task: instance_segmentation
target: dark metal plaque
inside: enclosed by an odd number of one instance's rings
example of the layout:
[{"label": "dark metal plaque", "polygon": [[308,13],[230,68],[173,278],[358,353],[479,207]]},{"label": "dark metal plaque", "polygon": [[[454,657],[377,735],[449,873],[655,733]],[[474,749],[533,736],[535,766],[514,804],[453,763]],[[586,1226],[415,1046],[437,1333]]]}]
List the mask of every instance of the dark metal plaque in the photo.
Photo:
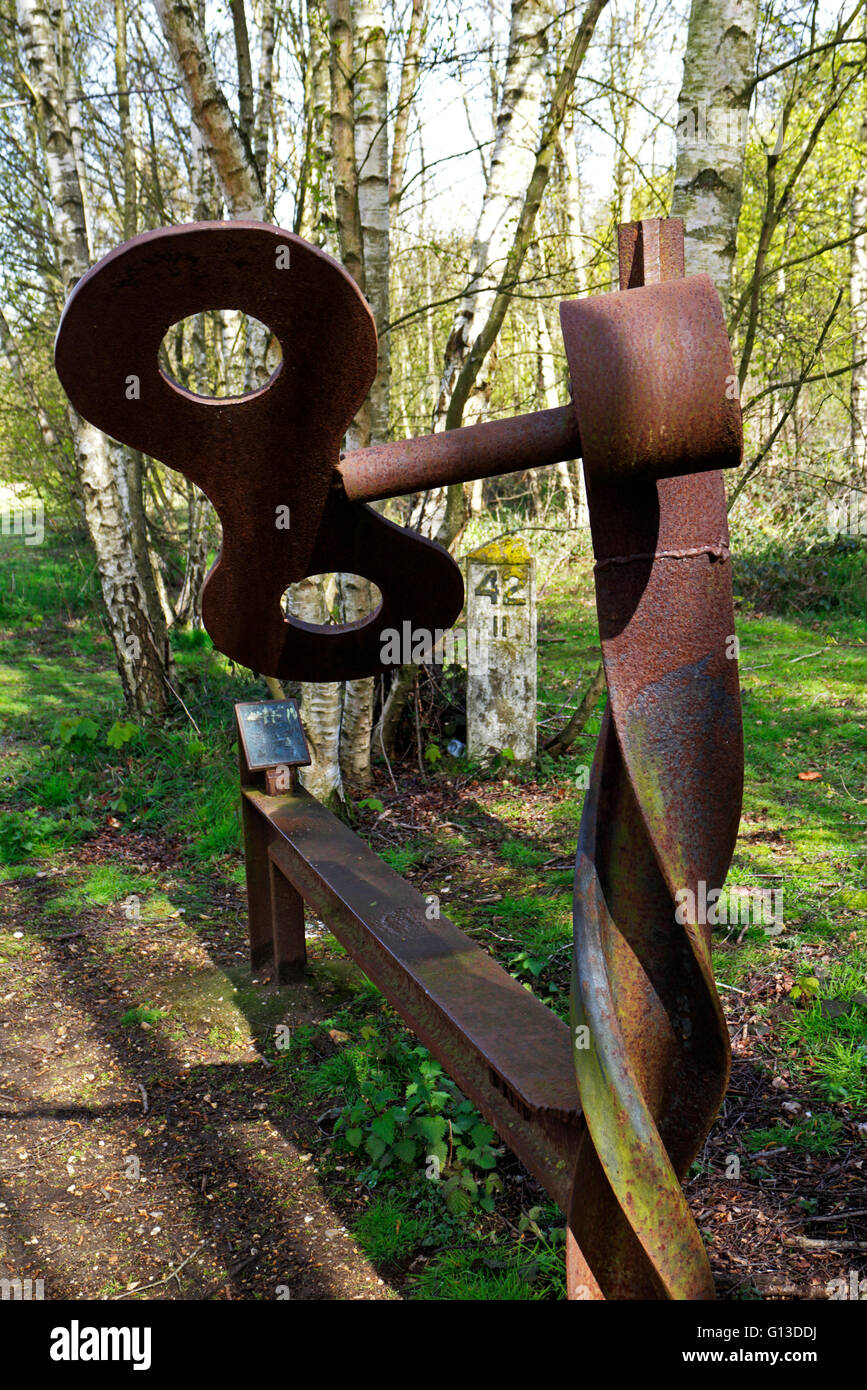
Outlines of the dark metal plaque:
[{"label": "dark metal plaque", "polygon": [[295,700],[289,699],[282,701],[266,701],[251,703],[239,703],[234,706],[248,766],[252,771],[279,766],[305,766],[310,764],[310,756]]}]

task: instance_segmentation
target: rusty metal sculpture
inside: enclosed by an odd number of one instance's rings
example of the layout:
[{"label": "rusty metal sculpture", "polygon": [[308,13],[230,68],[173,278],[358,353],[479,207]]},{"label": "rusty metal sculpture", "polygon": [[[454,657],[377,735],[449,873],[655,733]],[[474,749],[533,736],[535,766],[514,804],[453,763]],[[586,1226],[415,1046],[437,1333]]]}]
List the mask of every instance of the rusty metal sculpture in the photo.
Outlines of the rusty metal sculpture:
[{"label": "rusty metal sculpture", "polygon": [[[218,649],[265,674],[307,680],[349,679],[380,671],[381,633],[409,618],[415,630],[450,626],[463,606],[461,574],[447,552],[362,505],[365,501],[583,456],[590,512],[600,632],[609,697],[583,813],[577,857],[571,1031],[448,920],[427,921],[423,899],[303,790],[281,791],[270,771],[253,770],[240,750],[253,964],[272,956],[281,980],[304,966],[304,902],[316,910],[568,1216],[567,1270],[570,1298],[713,1297],[710,1268],[680,1185],[725,1093],[729,1040],[712,977],[707,927],[674,917],[677,890],[724,882],[741,810],[742,743],[736,662],[728,657],[734,619],[722,470],[741,461],[741,427],[732,361],[719,300],[707,276],[684,277],[682,223],[653,219],[620,228],[621,291],[560,306],[573,400],[568,407],[340,455],[341,440],[376,374],[376,336],[369,309],[338,263],[286,231],[256,223],[197,224],[142,234],[106,257],[78,283],[66,307],[56,343],[57,372],[75,408],[93,424],[183,473],[208,493],[223,523],[223,546],[204,591],[203,619]],[[269,325],[281,344],[283,359],[267,386],[237,400],[206,400],[183,390],[158,367],[159,346],[173,322],[217,306],[243,310]],[[366,621],[323,631],[285,617],[280,599],[291,582],[331,569],[359,572],[380,587],[383,603]],[[275,510],[289,506],[292,527],[276,529]]]}]

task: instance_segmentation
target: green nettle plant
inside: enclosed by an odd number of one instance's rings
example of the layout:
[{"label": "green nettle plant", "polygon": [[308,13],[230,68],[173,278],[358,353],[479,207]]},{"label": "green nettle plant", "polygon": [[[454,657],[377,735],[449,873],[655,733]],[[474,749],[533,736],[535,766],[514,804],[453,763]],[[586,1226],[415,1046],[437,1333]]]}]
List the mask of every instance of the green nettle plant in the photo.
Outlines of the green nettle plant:
[{"label": "green nettle plant", "polygon": [[366,1025],[359,1034],[368,1054],[363,1062],[352,1047],[320,1067],[312,1089],[321,1094],[341,1080],[350,1098],[336,1120],[334,1134],[345,1150],[365,1155],[369,1161],[360,1177],[372,1187],[390,1170],[435,1183],[449,1213],[457,1217],[477,1205],[482,1211],[493,1212],[495,1195],[503,1188],[495,1169],[499,1151],[495,1134],[422,1045],[412,1047],[400,1038],[387,1040],[374,1028]]},{"label": "green nettle plant", "polygon": [[[125,720],[114,720],[103,738],[96,722],[87,715],[69,715],[56,719],[51,730],[51,741],[57,748],[68,748],[75,757],[88,760],[107,773],[109,781],[107,808],[116,813],[126,813],[129,808],[125,790],[127,779],[125,769],[108,761],[111,754],[120,754],[133,740],[141,746],[144,736],[138,724]],[[197,747],[202,754],[206,751],[204,744],[191,742],[190,748]],[[101,753],[103,748],[110,751],[106,754]],[[191,762],[196,759],[190,754]]]},{"label": "green nettle plant", "polygon": [[5,812],[0,820],[0,862],[11,865],[23,862],[38,846],[40,837],[39,814],[35,809],[23,812],[17,811]]}]

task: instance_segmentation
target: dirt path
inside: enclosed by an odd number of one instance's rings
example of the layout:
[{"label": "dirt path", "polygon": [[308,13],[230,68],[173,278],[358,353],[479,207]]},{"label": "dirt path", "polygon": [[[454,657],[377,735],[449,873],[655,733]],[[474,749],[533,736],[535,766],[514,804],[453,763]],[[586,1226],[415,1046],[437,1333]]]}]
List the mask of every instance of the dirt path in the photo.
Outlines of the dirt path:
[{"label": "dirt path", "polygon": [[[54,871],[3,885],[0,913],[0,1278],[43,1279],[45,1298],[377,1299],[395,1297],[346,1232],[345,1217],[321,1191],[311,1150],[311,1119],[259,1048],[274,1018],[297,1024],[325,1017],[334,999],[308,985],[279,990],[253,985],[243,963],[242,898],[214,885],[214,902],[198,897],[196,931],[177,910],[165,920],[130,922],[119,905],[58,912],[68,877]],[[179,892],[166,846],[141,839],[111,846],[112,855],[139,873],[159,870],[175,902]],[[121,1020],[145,1000],[160,1016]],[[105,847],[86,847],[97,860]]]},{"label": "dirt path", "polygon": [[[276,1028],[321,1023],[337,1010],[354,966],[329,958],[313,939],[310,980],[281,990],[251,976],[246,964],[245,899],[242,890],[213,878],[190,876],[167,841],[109,827],[68,856],[0,888],[0,1278],[43,1280],[46,1299],[393,1299],[402,1295],[364,1256],[346,1228],[360,1209],[361,1189],[331,1158],[326,1196],[316,1168],[331,1142],[328,1121],[295,1090],[291,1069],[269,1062]],[[730,1297],[827,1298],[833,1282],[864,1279],[867,1227],[863,1197],[867,1157],[850,1120],[840,1152],[815,1155],[772,1145],[767,1154],[745,1155],[743,1134],[809,1110],[812,1100],[795,1086],[781,1061],[773,1070],[758,1064],[755,1006],[778,978],[762,975],[727,997],[736,1061],[729,1095],[686,1191],[705,1238],[720,1293]],[[447,812],[427,793],[415,800],[412,817],[443,817]],[[406,870],[421,888],[439,882],[430,867]],[[732,1154],[743,1155],[743,1172],[727,1173]],[[122,885],[137,885],[140,894],[121,896]],[[515,1223],[527,1202],[521,1199],[511,1214]]]}]

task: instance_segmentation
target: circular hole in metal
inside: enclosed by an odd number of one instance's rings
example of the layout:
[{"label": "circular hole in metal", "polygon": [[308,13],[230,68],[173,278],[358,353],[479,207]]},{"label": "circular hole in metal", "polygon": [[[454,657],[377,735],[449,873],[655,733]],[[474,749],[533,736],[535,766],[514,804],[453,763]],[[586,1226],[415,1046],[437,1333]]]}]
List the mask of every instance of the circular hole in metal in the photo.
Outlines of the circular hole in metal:
[{"label": "circular hole in metal", "polygon": [[327,633],[368,620],[378,612],[382,605],[382,595],[377,585],[362,576],[348,573],[330,573],[310,576],[288,588],[283,595],[281,603],[286,616]]},{"label": "circular hole in metal", "polygon": [[177,321],[165,333],[159,352],[160,369],[170,382],[203,399],[243,399],[260,391],[279,369],[282,362],[282,349],[276,336],[267,325],[241,310],[229,308],[207,310]]}]

